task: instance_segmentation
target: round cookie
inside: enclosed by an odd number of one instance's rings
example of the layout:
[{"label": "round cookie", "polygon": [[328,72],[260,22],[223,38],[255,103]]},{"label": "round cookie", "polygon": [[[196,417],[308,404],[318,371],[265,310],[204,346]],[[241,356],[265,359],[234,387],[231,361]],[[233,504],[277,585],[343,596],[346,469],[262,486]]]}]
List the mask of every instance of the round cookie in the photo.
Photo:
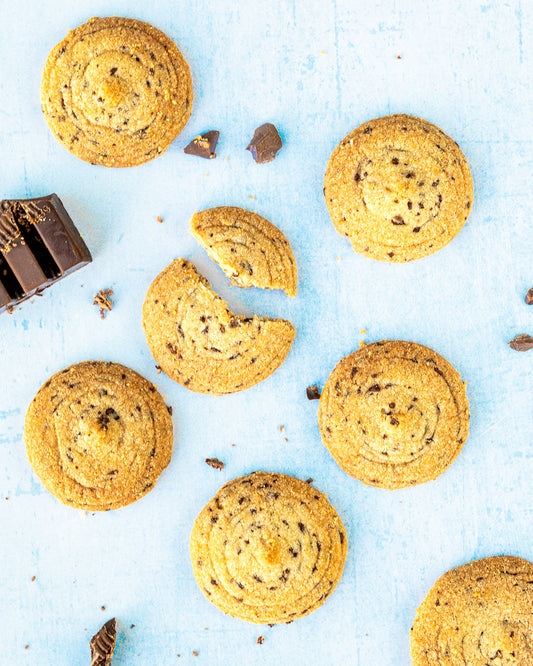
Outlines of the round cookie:
[{"label": "round cookie", "polygon": [[467,162],[457,143],[436,126],[422,119],[402,114],[398,114],[367,121],[344,138],[331,155],[324,179],[324,195],[332,221],[338,231],[349,239],[355,251],[378,260],[394,262],[405,262],[415,260],[435,252],[445,246],[458,234],[468,217],[473,202],[473,183]]},{"label": "round cookie", "polygon": [[191,559],[196,580],[207,599],[227,614],[250,622],[276,624],[287,623],[308,614],[322,605],[340,580],[347,551],[347,541],[344,526],[326,496],[307,483],[293,477],[281,474],[256,472],[231,481],[223,486],[197,517],[191,535]]},{"label": "round cookie", "polygon": [[52,376],[39,390],[28,409],[25,422],[24,438],[30,463],[45,487],[58,499],[69,506],[92,511],[102,511],[126,506],[140,498],[151,490],[160,474],[170,461],[172,451],[173,433],[172,419],[162,397],[151,383],[134,371],[120,364],[100,361],[86,361],[69,367]]},{"label": "round cookie", "polygon": [[297,284],[297,272],[295,259],[286,236],[272,223],[256,213],[235,206],[221,206],[199,212],[193,215],[191,222],[191,232],[215,262],[219,264],[226,274],[237,286],[245,288],[253,286],[266,289],[283,289],[290,298],[296,296]]},{"label": "round cookie", "polygon": [[67,37],[52,49],[45,66],[41,86],[41,103],[45,118],[56,139],[73,154],[85,161],[110,167],[128,167],[142,164],[164,153],[186,124],[191,112],[193,96],[192,82],[188,65],[173,41],[164,33],[147,23],[133,19],[117,17],[93,18],[68,33]]},{"label": "round cookie", "polygon": [[342,359],[329,376],[320,398],[318,418],[322,441],[341,468],[348,474],[368,485],[393,489],[419,484],[436,478],[446,470],[459,454],[468,434],[469,410],[464,386],[457,371],[443,358],[431,349],[417,343],[386,340],[370,344]]},{"label": "round cookie", "polygon": [[456,666],[462,664],[469,666],[531,666],[533,659],[533,564],[521,558],[509,556],[498,556],[474,561],[447,572],[435,584],[418,609],[411,633],[411,656],[413,666]]},{"label": "round cookie", "polygon": [[192,264],[183,259],[176,259],[154,279],[147,293],[143,308],[143,324],[148,345],[155,360],[168,376],[193,391],[215,395],[238,392],[251,387],[268,377],[282,364],[290,350],[296,331],[287,320],[237,315],[230,311],[227,303],[213,291],[208,281],[198,273]]}]

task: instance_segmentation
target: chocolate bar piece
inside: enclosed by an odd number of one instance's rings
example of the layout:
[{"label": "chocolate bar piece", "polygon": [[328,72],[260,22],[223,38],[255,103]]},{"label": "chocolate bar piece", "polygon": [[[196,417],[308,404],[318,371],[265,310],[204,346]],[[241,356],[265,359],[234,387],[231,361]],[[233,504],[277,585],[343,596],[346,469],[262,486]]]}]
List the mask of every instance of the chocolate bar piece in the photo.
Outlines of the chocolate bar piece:
[{"label": "chocolate bar piece", "polygon": [[184,153],[209,159],[216,158],[216,147],[220,132],[215,130],[212,130],[196,137],[184,148]]},{"label": "chocolate bar piece", "polygon": [[265,123],[256,129],[250,142],[246,149],[250,151],[256,163],[262,164],[272,161],[282,147],[283,143],[276,127],[270,123]]},{"label": "chocolate bar piece", "polygon": [[24,200],[4,200],[0,202],[0,313],[4,310],[12,311],[14,306],[74,271],[92,261],[91,254],[59,198],[55,193],[44,197]]}]

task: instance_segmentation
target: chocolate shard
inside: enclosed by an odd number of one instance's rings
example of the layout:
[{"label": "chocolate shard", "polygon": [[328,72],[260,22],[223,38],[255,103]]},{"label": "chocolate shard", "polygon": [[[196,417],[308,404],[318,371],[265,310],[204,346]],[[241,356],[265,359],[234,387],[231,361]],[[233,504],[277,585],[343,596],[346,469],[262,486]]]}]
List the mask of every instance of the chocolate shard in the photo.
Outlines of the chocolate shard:
[{"label": "chocolate shard", "polygon": [[308,400],[315,400],[320,398],[321,393],[319,388],[318,385],[311,385],[306,388],[306,395]]},{"label": "chocolate shard", "polygon": [[283,143],[278,131],[274,125],[270,123],[266,123],[257,128],[254,133],[252,139],[246,149],[250,151],[256,163],[262,164],[272,161],[282,147]]},{"label": "chocolate shard", "polygon": [[206,458],[205,461],[206,464],[216,469],[220,470],[224,469],[225,465],[222,461],[217,458]]},{"label": "chocolate shard", "polygon": [[220,132],[215,130],[211,130],[201,135],[196,136],[184,149],[184,153],[210,159],[216,158],[216,148]]},{"label": "chocolate shard", "polygon": [[527,351],[533,348],[533,337],[527,334],[519,334],[508,343],[511,348],[517,351]]},{"label": "chocolate shard", "polygon": [[528,306],[529,305],[533,304],[533,287],[529,289],[528,290],[525,296],[525,302]]},{"label": "chocolate shard", "polygon": [[63,277],[92,261],[91,254],[59,198],[55,193],[44,197],[24,200],[4,200],[0,202],[0,312],[4,310],[12,310],[13,306],[41,291]]},{"label": "chocolate shard", "polygon": [[116,640],[116,620],[113,618],[105,623],[97,633],[90,639],[91,661],[91,666],[107,666],[111,665],[115,648]]}]

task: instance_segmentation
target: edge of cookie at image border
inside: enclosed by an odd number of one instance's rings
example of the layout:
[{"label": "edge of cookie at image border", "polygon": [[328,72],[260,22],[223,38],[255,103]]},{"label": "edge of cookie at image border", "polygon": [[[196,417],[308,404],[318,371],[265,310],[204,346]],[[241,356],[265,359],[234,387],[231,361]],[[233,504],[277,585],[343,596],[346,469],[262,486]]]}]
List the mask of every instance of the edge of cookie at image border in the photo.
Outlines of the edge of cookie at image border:
[{"label": "edge of cookie at image border", "polygon": [[[466,222],[471,212],[474,195],[472,176],[468,162],[459,145],[437,125],[416,116],[405,114],[392,114],[366,121],[343,138],[333,151],[328,161],[324,178],[323,194],[330,218],[338,233],[348,238],[355,252],[376,260],[392,263],[405,263],[426,257],[445,247],[457,236]],[[452,167],[458,167],[455,176],[450,176],[450,181],[455,182],[460,172],[464,196],[461,201],[445,219],[446,225],[441,225],[442,231],[438,236],[428,238],[414,244],[400,245],[377,243],[370,237],[358,238],[353,229],[357,227],[353,220],[347,221],[347,215],[351,212],[342,201],[348,196],[342,188],[348,186],[350,192],[357,166],[348,160],[343,169],[339,160],[343,149],[353,150],[354,141],[364,142],[377,126],[379,130],[394,125],[399,126],[408,133],[410,129],[417,133],[426,143],[431,132],[438,136],[440,143],[433,143],[444,153],[448,151],[453,159]],[[459,188],[455,184],[452,189],[455,194],[459,193]],[[396,146],[387,146],[392,150]]]},{"label": "edge of cookie at image border", "polygon": [[[172,456],[174,435],[174,424],[168,407],[155,385],[138,372],[120,363],[100,360],[88,360],[72,364],[50,376],[41,386],[30,403],[26,412],[23,437],[26,447],[27,456],[33,471],[47,491],[66,506],[88,511],[105,511],[121,508],[133,503],[145,496],[154,488],[161,474],[169,464]],[[50,420],[54,418],[57,407],[49,413],[50,405],[46,405],[56,396],[47,394],[60,390],[61,383],[66,381],[70,392],[82,380],[77,380],[79,373],[90,374],[91,367],[97,371],[109,370],[111,379],[124,383],[129,397],[133,399],[141,393],[144,401],[148,403],[155,430],[159,436],[158,445],[149,455],[150,461],[145,482],[132,486],[127,493],[113,497],[98,496],[97,489],[88,487],[88,491],[94,491],[94,497],[82,502],[85,486],[67,476],[63,477],[63,467],[54,437],[50,440],[43,435],[43,429],[51,432],[54,427]],[[132,382],[138,385],[133,393],[131,388]]]},{"label": "edge of cookie at image border", "polygon": [[[327,496],[308,482],[288,474],[272,472],[256,471],[228,480],[203,507],[195,519],[190,538],[191,563],[196,581],[206,599],[225,614],[240,620],[258,624],[288,624],[317,610],[331,595],[342,577],[348,548],[348,539],[346,529],[339,515]],[[213,534],[217,535],[224,527],[231,528],[238,513],[246,510],[254,517],[258,507],[247,503],[246,489],[251,489],[255,481],[259,481],[254,493],[269,493],[274,501],[287,497],[306,506],[306,511],[313,516],[316,531],[326,530],[332,550],[329,555],[325,553],[324,546],[312,546],[312,539],[317,537],[313,532],[309,548],[315,548],[317,556],[327,557],[326,567],[334,566],[321,571],[322,576],[309,591],[299,598],[267,605],[264,601],[252,604],[243,599],[235,599],[219,577],[209,553],[209,544]],[[280,541],[266,536],[259,541],[267,544],[267,562],[274,566],[283,566],[277,560],[281,545],[289,545],[280,537]],[[297,536],[302,539],[308,529],[308,524],[298,523]],[[238,596],[245,594],[246,587],[232,579]],[[248,579],[249,584],[253,585],[251,578],[264,582],[247,569],[242,572]],[[291,556],[291,561],[300,554],[291,548],[287,549]],[[278,579],[287,582],[290,569]],[[288,530],[291,522],[281,518]],[[314,590],[316,599],[306,599]],[[311,509],[307,503],[320,503]],[[234,577],[241,572],[232,569]],[[262,559],[259,553],[258,570]],[[278,482],[288,487],[275,486]],[[232,503],[237,504],[233,512]],[[224,511],[224,502],[228,508]]]},{"label": "edge of cookie at image border", "polygon": [[[422,484],[436,479],[452,465],[462,450],[468,436],[470,412],[465,387],[459,373],[449,361],[428,346],[415,342],[399,340],[383,340],[370,343],[340,359],[328,377],[320,398],[318,412],[318,424],[322,442],[334,460],[345,473],[369,486],[391,490],[406,488]],[[358,371],[356,363],[369,363],[372,356],[379,359],[388,355],[390,349],[398,349],[403,351],[402,355],[392,356],[391,360],[402,358],[406,361],[412,361],[418,365],[418,353],[428,354],[426,361],[446,383],[455,406],[458,430],[455,437],[448,436],[445,441],[446,449],[454,447],[446,459],[428,454],[416,459],[414,463],[387,463],[385,458],[382,462],[368,460],[359,455],[359,448],[354,453],[350,448],[354,442],[348,438],[348,431],[351,427],[347,420],[343,421],[347,429],[341,432],[333,431],[334,419],[332,409],[337,403],[341,414],[344,413],[344,393],[340,393],[343,375],[350,376],[346,383],[348,388],[354,384]],[[410,465],[414,466],[408,473],[404,474]],[[374,392],[380,392],[379,383]]]},{"label": "edge of cookie at image border", "polygon": [[[73,155],[86,162],[95,165],[118,168],[124,168],[142,165],[160,156],[166,151],[181,132],[190,118],[194,98],[192,79],[189,64],[175,43],[165,32],[145,21],[127,17],[115,16],[93,17],[69,31],[65,37],[51,49],[45,64],[41,80],[41,106],[45,120],[55,139]],[[184,113],[167,127],[172,128],[163,133],[163,138],[156,147],[145,146],[135,148],[131,135],[125,135],[126,146],[114,155],[91,148],[98,140],[88,135],[80,120],[71,109],[66,109],[62,95],[65,87],[71,79],[56,81],[61,89],[52,86],[51,80],[56,72],[58,59],[63,55],[67,47],[80,41],[95,31],[95,26],[102,26],[98,29],[128,28],[141,29],[151,38],[159,42],[172,63],[176,76],[175,88],[161,98],[171,102],[170,111],[180,102],[173,99],[179,90],[183,95]],[[110,128],[94,125],[89,126],[98,134],[106,133],[112,145]],[[147,155],[146,147],[151,148]]]}]

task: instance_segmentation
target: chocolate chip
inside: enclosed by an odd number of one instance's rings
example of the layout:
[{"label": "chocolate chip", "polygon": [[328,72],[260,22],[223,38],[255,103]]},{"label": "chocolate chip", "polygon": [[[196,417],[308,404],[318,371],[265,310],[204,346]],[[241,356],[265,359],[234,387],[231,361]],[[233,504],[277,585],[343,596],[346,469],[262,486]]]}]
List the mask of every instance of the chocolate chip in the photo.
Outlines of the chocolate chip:
[{"label": "chocolate chip", "polygon": [[225,466],[223,462],[217,458],[206,458],[205,461],[206,464],[216,469],[220,470],[224,469],[224,465]]},{"label": "chocolate chip", "polygon": [[527,292],[525,296],[525,302],[528,306],[529,305],[533,304],[533,287],[527,291]]},{"label": "chocolate chip", "polygon": [[519,334],[508,343],[511,348],[517,351],[527,351],[533,348],[533,337],[527,334]]},{"label": "chocolate chip", "polygon": [[256,163],[262,164],[272,161],[282,147],[283,143],[278,131],[274,125],[270,123],[266,123],[257,128],[249,144],[245,149],[250,151]]},{"label": "chocolate chip", "polygon": [[306,388],[306,395],[308,400],[314,400],[319,399],[321,394],[318,385],[311,385]]},{"label": "chocolate chip", "polygon": [[184,149],[184,153],[209,159],[216,158],[216,147],[220,132],[215,130],[211,130],[201,135],[196,136]]},{"label": "chocolate chip", "polygon": [[392,224],[398,226],[405,225],[405,222],[402,216],[400,215],[395,215],[391,220]]}]

